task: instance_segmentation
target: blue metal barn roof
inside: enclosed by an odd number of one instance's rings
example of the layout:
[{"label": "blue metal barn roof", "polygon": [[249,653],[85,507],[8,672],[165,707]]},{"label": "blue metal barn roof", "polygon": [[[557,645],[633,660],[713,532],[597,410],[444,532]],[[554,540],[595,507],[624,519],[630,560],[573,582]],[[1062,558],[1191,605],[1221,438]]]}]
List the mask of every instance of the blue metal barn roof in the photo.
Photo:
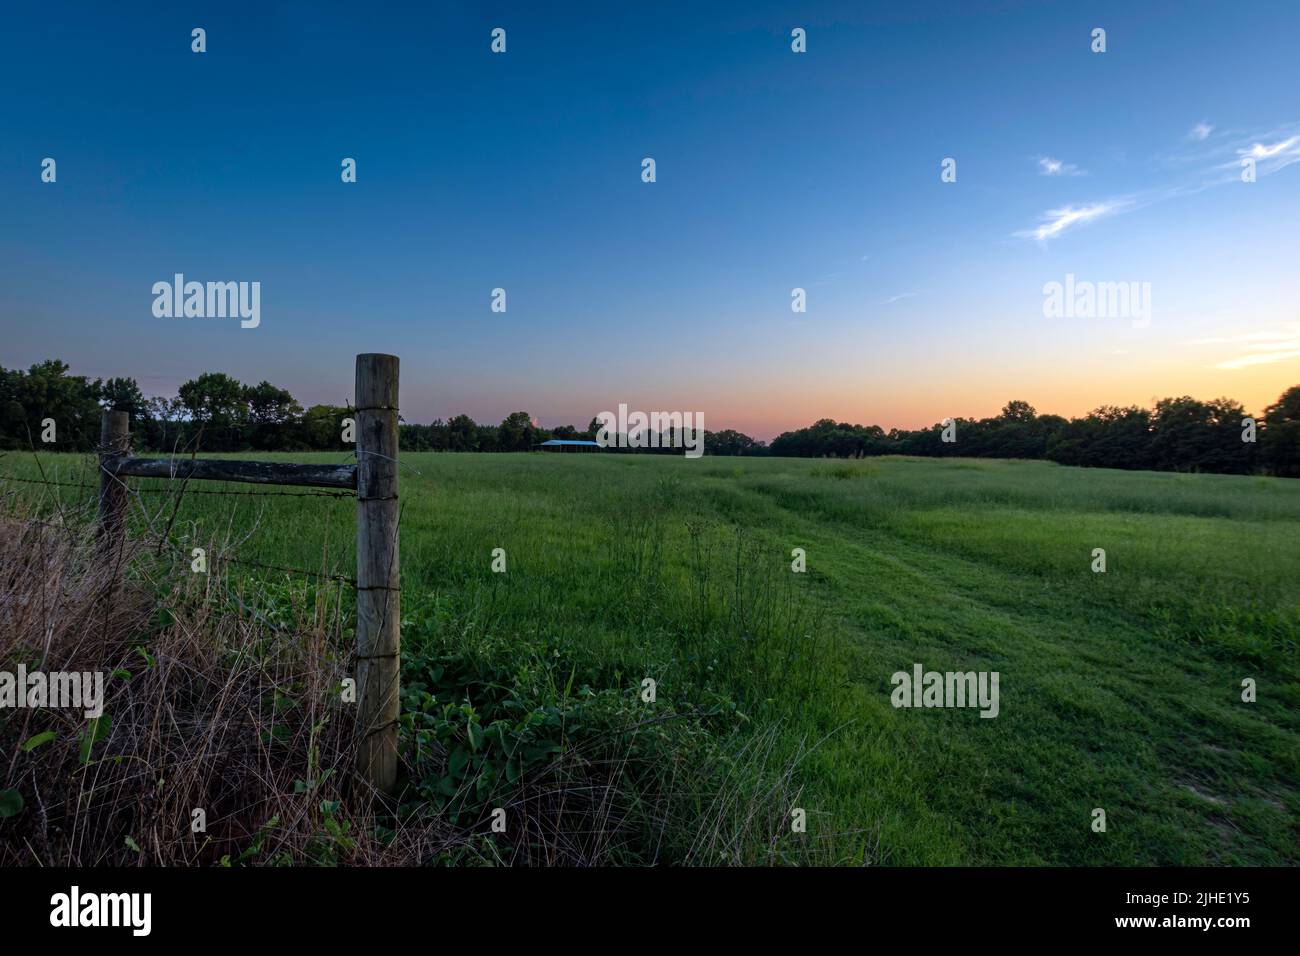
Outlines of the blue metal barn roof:
[{"label": "blue metal barn roof", "polygon": [[552,439],[538,444],[541,446],[559,446],[563,445],[586,446],[591,446],[600,447],[599,442],[588,440],[566,440]]}]

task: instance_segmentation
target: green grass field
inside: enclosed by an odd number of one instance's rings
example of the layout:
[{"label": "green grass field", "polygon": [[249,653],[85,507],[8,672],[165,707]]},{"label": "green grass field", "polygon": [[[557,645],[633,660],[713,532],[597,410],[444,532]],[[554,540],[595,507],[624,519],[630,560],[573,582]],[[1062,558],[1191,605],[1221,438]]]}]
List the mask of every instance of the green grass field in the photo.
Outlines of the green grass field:
[{"label": "green grass field", "polygon": [[[733,781],[750,806],[762,806],[765,772],[788,768],[809,831],[747,850],[744,858],[885,864],[1240,865],[1300,862],[1300,668],[1300,480],[1073,469],[1037,462],[887,459],[852,461],[606,456],[410,454],[402,458],[403,651],[547,648],[559,672],[637,693],[645,676],[657,681],[657,706],[686,708],[722,697],[735,707],[709,724],[724,746],[758,769]],[[355,510],[348,500],[187,497],[170,532],[180,542],[251,535],[239,552],[259,561],[352,573]],[[1000,715],[986,720],[974,709],[894,709],[890,676],[916,663],[930,670],[1000,672]],[[63,479],[86,472],[83,458],[45,456],[47,472]],[[32,457],[10,454],[0,472],[34,474]],[[807,573],[791,573],[793,548],[806,549]],[[493,548],[505,548],[507,572],[491,572]],[[1257,681],[1258,701],[1242,702],[1242,679]],[[1092,572],[1092,549],[1105,548],[1107,571]],[[285,455],[284,460],[338,461],[342,455]],[[1093,808],[1106,811],[1106,833],[1092,831]]]}]

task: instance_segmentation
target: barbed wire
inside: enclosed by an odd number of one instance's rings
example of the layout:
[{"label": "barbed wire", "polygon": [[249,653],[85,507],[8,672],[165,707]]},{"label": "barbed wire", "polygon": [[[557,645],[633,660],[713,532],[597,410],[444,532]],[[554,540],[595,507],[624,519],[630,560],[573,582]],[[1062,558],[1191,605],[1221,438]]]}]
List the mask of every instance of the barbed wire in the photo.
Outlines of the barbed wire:
[{"label": "barbed wire", "polygon": [[[219,551],[214,553],[209,557],[214,564],[225,562],[266,570],[270,570],[293,574],[301,574],[319,580],[327,580],[348,584],[355,588],[356,580],[345,575],[323,572],[318,572],[296,567],[276,565],[245,558],[234,557]],[[170,546],[185,558],[190,557],[183,545],[178,545],[173,541],[167,541]]]},{"label": "barbed wire", "polygon": [[[304,492],[291,492],[235,491],[216,489],[187,489],[181,490],[170,488],[145,488],[135,487],[130,490],[134,493],[149,494],[188,494],[239,496],[272,497],[346,498],[355,500],[355,493],[322,491]],[[94,490],[97,486],[84,482],[78,483],[26,478],[10,475],[0,474],[0,481],[11,481],[32,484]]]},{"label": "barbed wire", "polygon": [[375,452],[362,450],[358,451],[354,450],[353,452],[346,456],[344,460],[353,459],[359,461],[359,455],[364,455],[394,462],[400,469],[404,469],[422,477],[423,473],[419,469],[409,465],[405,462],[398,459]]},{"label": "barbed wire", "polygon": [[[356,588],[356,579],[345,575],[315,571],[299,567],[273,564],[240,557],[221,551],[214,551],[209,559],[215,564],[224,562],[243,566],[292,574],[299,574],[318,580],[336,581]],[[344,492],[274,492],[155,488],[136,488],[129,489],[132,494],[161,493],[181,495],[190,494],[203,494],[242,497],[250,496],[261,497],[355,498],[355,494]],[[97,490],[95,485],[82,482],[68,482],[45,479],[36,479],[0,474],[0,480],[36,485]],[[160,538],[160,542],[184,558],[190,558],[189,550],[169,537],[160,535],[154,530],[154,535]],[[33,523],[63,530],[71,530],[69,525],[30,519]]]},{"label": "barbed wire", "polygon": [[95,486],[83,482],[81,483],[64,482],[41,479],[34,479],[8,475],[0,475],[0,480],[56,487],[68,487],[84,489],[89,489]]},{"label": "barbed wire", "polygon": [[[319,491],[313,492],[285,492],[233,491],[210,489],[196,489],[188,488],[182,494],[219,495],[229,496],[276,497],[339,498],[356,500],[356,493]],[[168,494],[182,493],[173,489],[167,488],[135,488],[131,490],[141,493]]]}]

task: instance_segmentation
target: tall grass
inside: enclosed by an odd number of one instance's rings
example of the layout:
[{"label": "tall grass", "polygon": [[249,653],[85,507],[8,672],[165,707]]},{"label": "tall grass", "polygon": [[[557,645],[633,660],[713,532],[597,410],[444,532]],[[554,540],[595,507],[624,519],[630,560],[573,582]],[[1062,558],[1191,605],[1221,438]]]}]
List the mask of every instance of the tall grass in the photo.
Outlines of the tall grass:
[{"label": "tall grass", "polygon": [[7,711],[0,722],[0,751],[9,757],[0,790],[21,795],[22,811],[0,822],[0,865],[185,865],[511,863],[558,865],[766,862],[788,853],[782,839],[794,765],[764,740],[736,734],[736,706],[706,687],[651,708],[640,696],[640,678],[619,682],[620,664],[550,635],[489,636],[500,623],[489,588],[473,588],[451,608],[416,591],[409,601],[401,741],[404,775],[392,800],[371,792],[352,772],[355,726],[341,688],[351,669],[351,602],[342,588],[216,562],[204,573],[193,573],[186,548],[201,544],[216,557],[259,529],[216,522],[228,536],[216,542],[183,521],[172,529],[184,548],[160,547],[150,533],[168,522],[168,502],[135,513],[137,534],[107,551],[86,511],[59,505],[36,518],[26,501],[9,500],[0,552],[0,668],[108,674],[104,716],[88,720],[79,712],[53,709]]},{"label": "tall grass", "polygon": [[[402,499],[405,790],[397,804],[367,818],[339,786],[340,814],[375,845],[417,847],[401,859],[466,862],[1238,864],[1295,863],[1300,809],[1300,482],[1246,477],[1076,470],[1039,462],[883,459],[860,463],[652,456],[404,455]],[[184,547],[209,542],[265,562],[352,574],[353,514],[349,501],[183,498],[171,530]],[[204,591],[248,628],[325,620],[336,659],[350,644],[347,597],[275,574],[226,566],[221,589]],[[999,719],[981,720],[970,712],[893,710],[889,675],[919,662],[932,669],[999,670],[1003,697]],[[1103,838],[1091,831],[1089,812],[1099,805],[1117,822]],[[46,470],[78,476],[74,458],[48,456]],[[1106,548],[1108,572],[1090,571],[1092,549]],[[806,549],[807,573],[791,573],[792,548]],[[807,812],[808,833],[791,832],[791,810]],[[348,766],[340,750],[321,765],[341,776]],[[1244,677],[1259,683],[1255,703],[1240,700]],[[505,549],[507,573],[491,571],[494,548]],[[506,833],[492,831],[493,809],[505,809]],[[33,506],[47,519],[57,512],[49,496]],[[137,513],[134,534],[148,540],[152,528]],[[655,702],[641,699],[645,679],[655,681]],[[335,713],[303,702],[291,712]],[[30,787],[30,774],[0,782]],[[170,569],[156,584],[177,588]],[[66,489],[64,505],[86,496]]]},{"label": "tall grass", "polygon": [[269,589],[228,578],[221,570],[205,575],[178,573],[175,555],[155,553],[139,538],[107,550],[83,515],[65,511],[51,524],[11,507],[0,546],[1,667],[12,672],[19,661],[35,671],[101,672],[106,678],[104,714],[89,720],[79,710],[25,709],[6,712],[0,725],[0,750],[6,758],[2,787],[22,794],[24,811],[1,823],[0,863],[39,865],[212,865],[256,858],[267,861],[375,860],[417,851],[423,836],[408,846],[382,847],[360,823],[372,818],[372,795],[344,787],[353,734],[340,713],[338,687],[349,662],[339,642],[343,618],[328,595]]}]

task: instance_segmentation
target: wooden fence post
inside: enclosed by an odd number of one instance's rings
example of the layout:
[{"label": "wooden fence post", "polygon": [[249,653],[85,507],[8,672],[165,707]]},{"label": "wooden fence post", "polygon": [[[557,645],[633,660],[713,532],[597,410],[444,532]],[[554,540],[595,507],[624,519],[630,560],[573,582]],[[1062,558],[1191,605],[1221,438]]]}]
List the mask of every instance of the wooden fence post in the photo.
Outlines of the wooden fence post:
[{"label": "wooden fence post", "polygon": [[293,465],[258,461],[141,459],[130,458],[129,417],[125,411],[103,411],[101,420],[98,534],[103,547],[118,548],[125,540],[128,495],[125,477],[209,480],[357,488],[357,689],[359,740],[357,767],[362,777],[377,790],[391,794],[396,782],[398,766],[397,742],[400,699],[400,591],[398,473],[398,422],[399,358],[382,354],[359,354],[356,360],[356,466]]},{"label": "wooden fence post", "polygon": [[398,472],[398,404],[399,358],[383,354],[359,354],[356,359],[355,424],[357,466],[357,638],[359,729],[358,769],[363,778],[380,791],[391,792],[396,782],[400,663],[400,606]]},{"label": "wooden fence post", "polygon": [[104,548],[113,549],[121,545],[124,538],[127,507],[127,490],[125,479],[112,473],[105,466],[111,460],[129,453],[129,416],[127,411],[103,410],[101,416],[101,433],[98,451],[100,468],[100,483],[98,505],[98,534]]}]

